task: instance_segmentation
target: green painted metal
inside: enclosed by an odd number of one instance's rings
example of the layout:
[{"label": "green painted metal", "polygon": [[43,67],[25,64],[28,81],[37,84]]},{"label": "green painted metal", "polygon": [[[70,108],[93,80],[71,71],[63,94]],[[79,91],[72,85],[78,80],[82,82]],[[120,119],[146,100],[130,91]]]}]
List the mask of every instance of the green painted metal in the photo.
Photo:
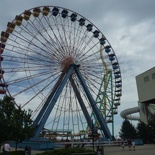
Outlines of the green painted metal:
[{"label": "green painted metal", "polygon": [[[98,94],[96,98],[96,104],[97,106],[100,110],[103,116],[109,125],[110,122],[111,124],[111,128],[112,136],[114,136],[114,117],[113,112],[114,102],[113,83],[112,79],[113,79],[112,75],[112,71],[110,69],[108,72],[108,75],[104,75],[103,79],[101,83],[100,88],[98,92]],[[94,119],[94,124],[97,128],[98,126],[98,120],[97,120],[95,115],[92,111],[91,118]]]}]

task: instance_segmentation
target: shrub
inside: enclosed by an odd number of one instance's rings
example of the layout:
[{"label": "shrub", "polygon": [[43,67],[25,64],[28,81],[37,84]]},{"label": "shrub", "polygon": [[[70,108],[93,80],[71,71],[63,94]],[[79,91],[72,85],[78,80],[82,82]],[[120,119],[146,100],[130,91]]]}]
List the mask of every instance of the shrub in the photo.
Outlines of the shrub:
[{"label": "shrub", "polygon": [[[24,151],[20,150],[21,151],[12,151],[8,152],[8,155],[24,155]],[[0,152],[0,155],[3,155],[3,152]]]}]

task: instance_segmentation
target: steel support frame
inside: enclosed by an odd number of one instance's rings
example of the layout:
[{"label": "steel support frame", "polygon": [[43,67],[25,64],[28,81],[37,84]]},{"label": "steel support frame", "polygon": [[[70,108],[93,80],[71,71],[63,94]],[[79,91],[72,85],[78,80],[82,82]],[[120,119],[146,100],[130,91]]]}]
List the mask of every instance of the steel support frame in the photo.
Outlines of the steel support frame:
[{"label": "steel support frame", "polygon": [[79,70],[79,66],[76,65],[74,68],[77,75],[81,83],[81,85],[82,85],[85,92],[88,98],[92,108],[96,116],[96,118],[97,118],[101,128],[101,130],[103,130],[105,137],[110,138],[108,139],[112,139],[112,137],[107,125],[106,122],[99,109],[96,105],[96,103],[91,94],[85,82],[85,81],[82,76]]},{"label": "steel support frame", "polygon": [[40,121],[36,121],[40,123],[37,125],[37,126],[34,137],[32,138],[34,139],[39,137],[40,133],[44,126],[54,106],[57,101],[57,100],[61,93],[67,81],[72,73],[74,66],[75,65],[71,65],[69,68],[68,72],[66,73],[62,81],[57,88],[56,93],[55,91],[55,95],[54,93],[52,97],[50,93],[50,95],[48,99],[49,105],[47,106],[49,107],[45,109],[47,110],[43,109],[46,111],[42,112],[43,115]]},{"label": "steel support frame", "polygon": [[51,93],[47,99],[45,103],[45,107],[42,109],[37,118],[34,122],[35,128],[36,126],[36,131],[34,137],[31,139],[35,139],[39,137],[40,133],[44,126],[50,114],[53,109],[55,104],[63,89],[68,79],[71,81],[74,91],[76,91],[76,94],[79,101],[79,103],[82,109],[85,114],[86,119],[89,126],[92,126],[91,122],[91,118],[88,113],[86,108],[85,107],[79,92],[72,78],[71,77],[73,70],[75,70],[75,74],[76,73],[85,92],[89,101],[96,116],[96,118],[97,118],[101,128],[101,131],[102,129],[106,138],[112,139],[112,137],[109,130],[105,120],[100,111],[96,105],[96,103],[93,98],[79,70],[80,65],[71,64],[66,74],[62,76],[59,80],[60,84],[58,85],[56,84],[54,89]]}]

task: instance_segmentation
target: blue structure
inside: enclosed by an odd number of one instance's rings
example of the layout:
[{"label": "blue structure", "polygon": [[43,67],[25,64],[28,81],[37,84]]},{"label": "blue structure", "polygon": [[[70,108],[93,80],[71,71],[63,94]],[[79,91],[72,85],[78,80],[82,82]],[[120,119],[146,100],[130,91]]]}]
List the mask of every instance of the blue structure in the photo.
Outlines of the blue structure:
[{"label": "blue structure", "polygon": [[79,70],[80,65],[71,64],[67,72],[63,72],[58,81],[55,85],[53,90],[47,99],[43,107],[38,116],[34,122],[34,126],[36,127],[36,131],[34,137],[30,140],[35,140],[39,138],[40,133],[44,126],[50,114],[53,109],[55,104],[65,85],[68,79],[71,83],[73,87],[73,89],[77,96],[79,103],[87,121],[88,125],[90,129],[94,129],[93,125],[92,127],[92,122],[91,117],[88,112],[86,107],[85,107],[84,103],[76,86],[72,77],[72,74],[73,70],[74,70],[78,77],[85,92],[87,96],[94,113],[95,114],[100,126],[100,130],[102,130],[104,134],[108,139],[112,139],[112,137],[106,123],[104,118],[100,112],[100,111],[96,105],[96,103],[93,98],[82,76],[82,75]]},{"label": "blue structure", "polygon": [[[18,144],[18,148],[25,149],[26,146],[31,149],[34,150],[51,150],[55,148],[54,143],[48,140],[47,142],[47,139],[41,139],[43,140],[39,139],[35,141],[31,141],[27,140],[29,141],[24,141]],[[12,142],[9,142],[10,146],[12,147],[16,147],[16,143],[14,141],[10,141]]]}]

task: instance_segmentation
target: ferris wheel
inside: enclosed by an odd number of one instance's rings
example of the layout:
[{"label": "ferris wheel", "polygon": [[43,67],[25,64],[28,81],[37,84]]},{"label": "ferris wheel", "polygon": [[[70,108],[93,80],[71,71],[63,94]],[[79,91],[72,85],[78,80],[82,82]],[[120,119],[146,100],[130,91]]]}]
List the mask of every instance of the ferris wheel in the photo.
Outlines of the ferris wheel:
[{"label": "ferris wheel", "polygon": [[[81,131],[87,131],[89,125],[87,115],[89,115],[95,126],[100,127],[100,124],[96,115],[101,114],[105,120],[106,123],[114,123],[114,115],[117,114],[117,109],[120,104],[120,100],[122,93],[122,84],[121,73],[118,61],[113,49],[108,41],[101,31],[91,22],[80,14],[62,7],[52,6],[40,6],[25,11],[19,15],[18,14],[12,22],[8,22],[7,29],[1,32],[0,53],[1,66],[0,73],[0,77],[1,81],[0,86],[0,94],[11,96],[17,105],[25,109],[33,109],[32,119],[44,122],[42,126],[56,132],[69,132],[75,134]],[[94,101],[98,111],[94,111],[83,85],[86,86]],[[82,84],[78,74],[80,74],[85,84]],[[52,106],[47,115],[46,110],[51,106]],[[58,93],[56,99],[52,96]],[[50,105],[52,99],[54,104]],[[43,115],[47,116],[42,120]]]}]

